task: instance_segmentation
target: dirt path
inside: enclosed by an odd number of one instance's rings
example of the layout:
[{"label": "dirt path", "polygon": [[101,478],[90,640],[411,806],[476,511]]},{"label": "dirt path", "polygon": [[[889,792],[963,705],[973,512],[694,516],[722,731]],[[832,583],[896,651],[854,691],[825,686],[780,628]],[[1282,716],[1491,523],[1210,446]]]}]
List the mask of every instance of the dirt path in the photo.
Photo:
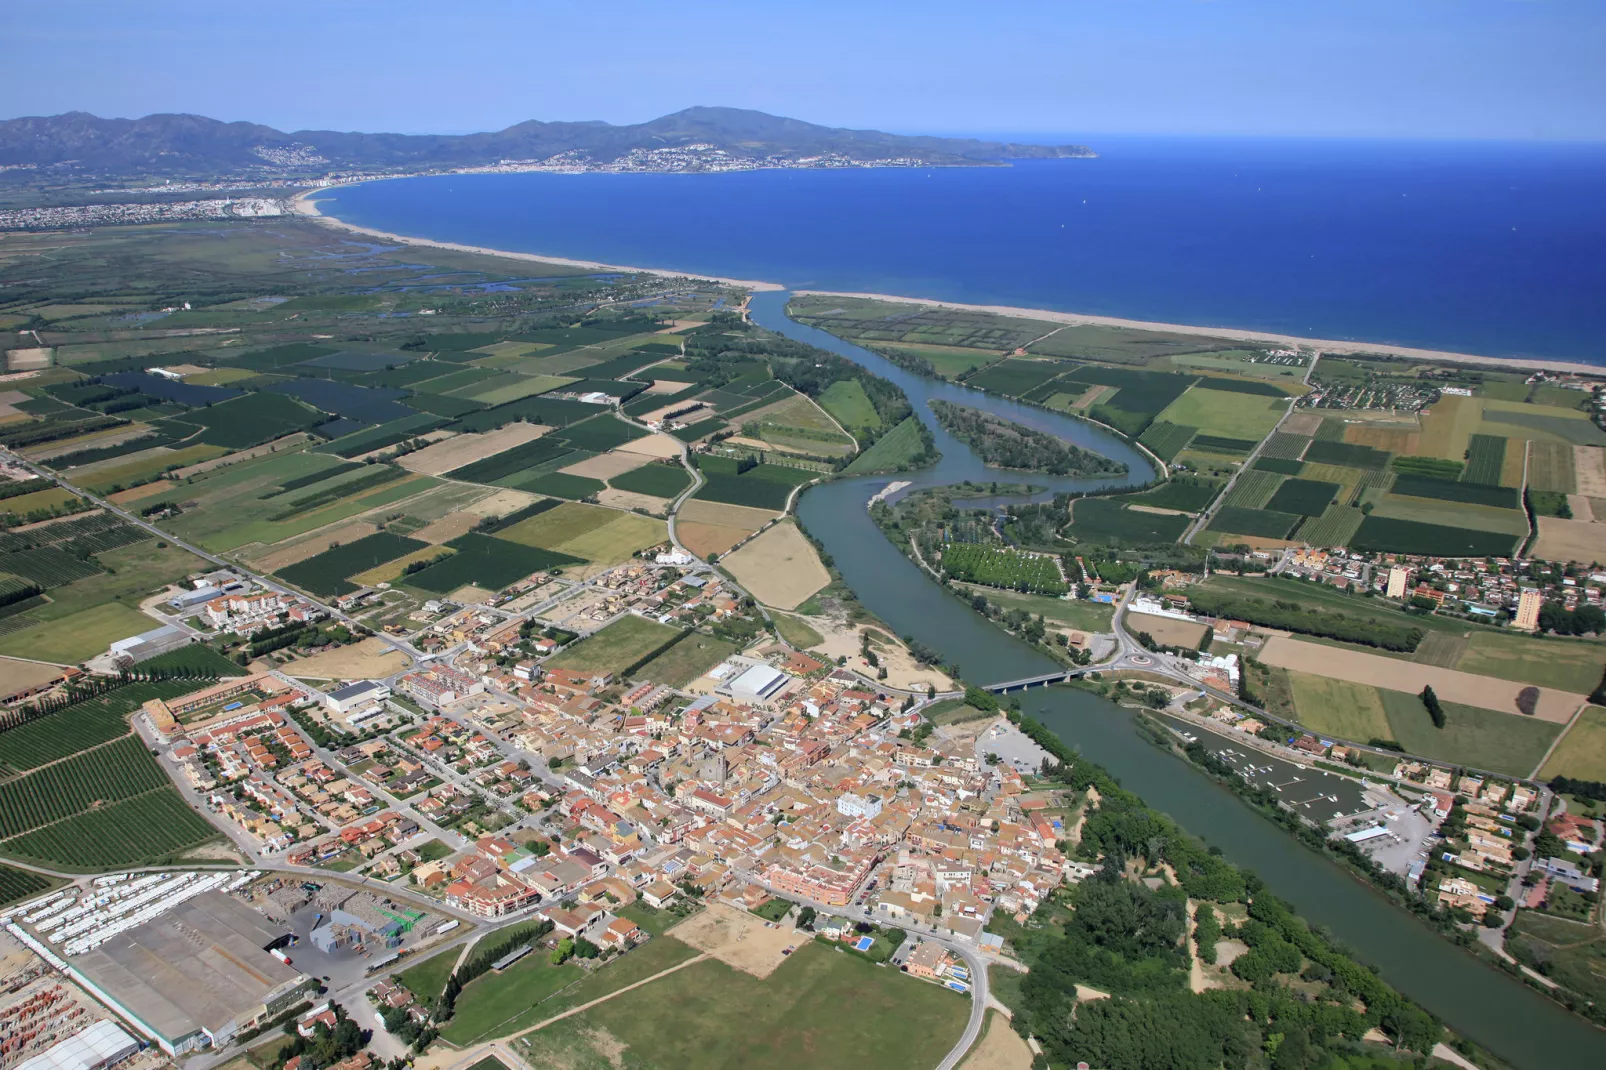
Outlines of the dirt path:
[{"label": "dirt path", "polygon": [[1189,898],[1186,905],[1188,920],[1186,943],[1189,955],[1189,988],[1192,993],[1199,994],[1206,990],[1205,977],[1197,949],[1196,933],[1197,929],[1197,903]]}]

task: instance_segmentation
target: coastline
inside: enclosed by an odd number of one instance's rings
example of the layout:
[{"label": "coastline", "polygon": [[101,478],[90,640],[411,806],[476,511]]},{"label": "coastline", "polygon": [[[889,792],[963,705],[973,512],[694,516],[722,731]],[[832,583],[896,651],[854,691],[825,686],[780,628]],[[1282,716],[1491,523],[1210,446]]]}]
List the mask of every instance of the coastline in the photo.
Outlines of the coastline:
[{"label": "coastline", "polygon": [[[1452,363],[1527,371],[1565,372],[1599,377],[1606,374],[1606,368],[1581,362],[1487,356],[1367,342],[1312,338],[1241,329],[1178,324],[1010,306],[970,304],[936,299],[875,293],[798,289],[793,294],[858,299],[987,313],[1070,326],[1097,326],[1168,332],[1239,342],[1252,342],[1313,349],[1325,354],[1380,354],[1431,362]],[[771,281],[739,279],[527,253],[401,235],[352,224],[318,210],[316,196],[336,187],[330,186],[298,193],[289,203],[298,215],[330,227],[404,245],[423,246],[592,270],[646,274],[660,277],[704,279],[757,292],[785,291],[788,287]]]}]

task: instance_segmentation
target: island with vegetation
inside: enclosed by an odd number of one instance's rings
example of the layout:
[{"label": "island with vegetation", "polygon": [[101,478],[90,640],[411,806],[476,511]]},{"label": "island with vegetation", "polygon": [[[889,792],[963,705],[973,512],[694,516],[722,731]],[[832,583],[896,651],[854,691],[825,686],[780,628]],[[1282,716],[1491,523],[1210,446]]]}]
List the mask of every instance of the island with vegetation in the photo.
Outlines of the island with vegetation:
[{"label": "island with vegetation", "polygon": [[993,467],[1044,472],[1064,476],[1096,476],[1124,474],[1128,468],[1125,464],[1065,442],[1055,436],[977,409],[934,399],[930,404],[941,427],[971,447],[984,462]]}]

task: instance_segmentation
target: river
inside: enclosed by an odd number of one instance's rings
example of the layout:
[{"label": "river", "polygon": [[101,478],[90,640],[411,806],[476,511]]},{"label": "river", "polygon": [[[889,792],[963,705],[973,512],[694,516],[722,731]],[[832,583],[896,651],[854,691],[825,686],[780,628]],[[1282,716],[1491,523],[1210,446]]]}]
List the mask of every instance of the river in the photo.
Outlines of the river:
[{"label": "river", "polygon": [[[1432,930],[1324,857],[1309,850],[1188,764],[1140,738],[1128,713],[1094,695],[1068,688],[1030,690],[1021,695],[1025,710],[1144,799],[1260,877],[1312,923],[1324,926],[1397,988],[1462,1033],[1522,1070],[1606,1064],[1606,1034],[1446,941]],[[1052,671],[1056,663],[979,617],[936,585],[880,533],[869,517],[866,502],[891,479],[877,475],[839,480],[812,487],[798,501],[798,516],[834,559],[835,566],[863,604],[895,630],[935,649],[973,682],[992,682]],[[1127,463],[1132,483],[1151,478],[1153,469],[1138,450],[1093,425],[950,383],[924,379],[840,338],[797,323],[785,315],[786,292],[755,293],[751,318],[767,328],[842,356],[901,386],[933,435],[944,458],[931,469],[896,476],[917,488],[953,484],[964,480],[1020,482],[1021,475],[987,468],[961,443],[938,428],[926,402],[940,398],[1002,415]],[[1056,490],[1108,485],[1122,480],[1072,480],[1033,473],[1030,482]]]}]

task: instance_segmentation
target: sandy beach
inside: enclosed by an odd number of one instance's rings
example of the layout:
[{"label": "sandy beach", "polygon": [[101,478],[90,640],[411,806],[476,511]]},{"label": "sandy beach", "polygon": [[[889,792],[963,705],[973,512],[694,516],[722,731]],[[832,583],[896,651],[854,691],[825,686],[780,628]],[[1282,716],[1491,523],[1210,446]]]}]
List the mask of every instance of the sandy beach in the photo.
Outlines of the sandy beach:
[{"label": "sandy beach", "polygon": [[510,251],[400,235],[355,225],[321,213],[316,204],[316,198],[334,187],[324,187],[297,195],[291,202],[296,211],[323,224],[354,233],[406,245],[431,247],[597,271],[645,274],[669,278],[707,279],[714,282],[755,291],[772,291],[785,289],[781,285],[770,282],[719,277],[667,270],[621,265]]},{"label": "sandy beach", "polygon": [[[1606,368],[1579,362],[1487,356],[1391,345],[1382,343],[1311,338],[1248,330],[1146,321],[1011,306],[967,304],[936,299],[873,293],[808,290],[795,290],[795,294],[874,300],[892,303],[981,312],[1066,325],[1086,325],[1159,331],[1246,342],[1312,349],[1327,354],[1381,354],[1434,362],[1471,364],[1525,371],[1569,372],[1593,376],[1606,375]],[[347,231],[400,244],[432,247],[600,271],[639,273],[672,278],[698,278],[755,291],[777,291],[787,289],[782,284],[759,280],[746,280],[517,252],[406,236],[354,225],[320,212],[315,199],[333,186],[298,194],[291,202],[298,213],[321,223]]]}]

